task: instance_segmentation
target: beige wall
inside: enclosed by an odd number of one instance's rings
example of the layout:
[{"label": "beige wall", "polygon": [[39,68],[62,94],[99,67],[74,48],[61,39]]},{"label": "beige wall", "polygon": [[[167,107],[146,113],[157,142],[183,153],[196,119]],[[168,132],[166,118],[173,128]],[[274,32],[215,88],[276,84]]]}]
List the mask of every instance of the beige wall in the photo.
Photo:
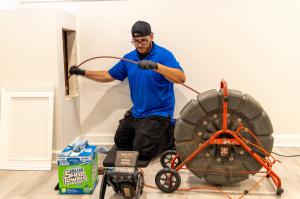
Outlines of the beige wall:
[{"label": "beige wall", "polygon": [[[65,99],[65,95],[63,57],[62,34],[62,28],[72,29],[76,29],[75,17],[57,10],[49,9],[40,9],[38,10],[18,10],[0,11],[0,22],[1,26],[0,43],[0,53],[1,57],[0,62],[0,87],[54,87],[55,91],[54,123],[53,144],[53,149],[60,149],[80,135],[80,131],[79,114],[75,114],[79,111],[79,97],[70,99]],[[35,139],[28,137],[28,141]]]},{"label": "beige wall", "polygon": [[[230,88],[237,89],[250,94],[261,103],[268,113],[272,121],[275,133],[283,135],[295,135],[300,132],[300,128],[296,124],[300,123],[299,108],[300,95],[298,91],[300,86],[298,79],[300,72],[300,49],[300,22],[300,1],[296,0],[283,1],[279,0],[250,0],[246,1],[234,0],[155,0],[151,1],[141,0],[130,0],[126,1],[113,1],[58,3],[33,3],[19,4],[19,7],[25,8],[56,7],[76,15],[79,34],[79,44],[80,60],[99,55],[112,55],[121,56],[133,48],[130,43],[130,27],[137,20],[146,20],[152,24],[156,42],[170,49],[176,56],[186,71],[187,79],[187,84],[200,91],[205,91],[212,88],[218,88],[221,78],[225,78]],[[116,127],[125,110],[130,107],[130,102],[127,84],[118,82],[103,84],[81,79],[81,119],[83,132],[96,142],[104,143],[111,142]],[[196,95],[178,84],[175,89],[177,99],[176,115],[188,100]],[[85,65],[84,68],[106,70],[116,61],[110,60],[98,60]]]}]

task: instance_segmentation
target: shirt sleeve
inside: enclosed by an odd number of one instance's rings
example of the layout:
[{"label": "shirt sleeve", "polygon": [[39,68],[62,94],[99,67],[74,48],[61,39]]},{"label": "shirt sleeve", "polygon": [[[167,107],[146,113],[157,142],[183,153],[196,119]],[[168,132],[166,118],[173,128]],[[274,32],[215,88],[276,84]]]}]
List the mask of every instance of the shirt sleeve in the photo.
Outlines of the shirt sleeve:
[{"label": "shirt sleeve", "polygon": [[122,60],[121,60],[108,71],[111,76],[115,79],[122,81],[127,77],[127,73],[126,66],[125,62]]},{"label": "shirt sleeve", "polygon": [[167,51],[166,53],[165,51],[165,55],[163,61],[163,63],[162,64],[166,66],[179,69],[183,71],[182,67],[181,67],[179,62],[177,61],[175,57],[171,52]]}]

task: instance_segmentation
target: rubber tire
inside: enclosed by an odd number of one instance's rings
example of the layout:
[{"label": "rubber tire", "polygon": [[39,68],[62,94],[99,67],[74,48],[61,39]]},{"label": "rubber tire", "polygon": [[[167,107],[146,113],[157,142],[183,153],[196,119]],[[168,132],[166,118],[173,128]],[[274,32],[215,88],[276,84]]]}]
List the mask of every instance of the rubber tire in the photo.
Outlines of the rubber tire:
[{"label": "rubber tire", "polygon": [[284,189],[282,188],[278,188],[276,194],[279,196],[281,196],[284,191]]},{"label": "rubber tire", "polygon": [[[172,193],[178,189],[181,183],[181,179],[179,174],[176,171],[169,168],[166,168],[162,169],[156,174],[155,179],[156,186],[162,191],[165,193]],[[168,173],[172,175],[172,178],[175,177],[175,183],[173,187],[164,187],[160,182],[162,174],[163,175],[169,174]]]},{"label": "rubber tire", "polygon": [[[163,168],[170,168],[171,160],[173,159],[173,155],[175,157],[178,153],[177,151],[173,150],[170,150],[166,151],[162,154],[160,158],[160,162]],[[181,161],[180,157],[177,158],[178,162],[176,164],[176,161],[174,166],[175,168],[180,165],[182,161]],[[167,163],[166,164],[166,159],[168,155],[171,155],[171,157],[170,161]],[[169,166],[168,164],[169,163]]]}]

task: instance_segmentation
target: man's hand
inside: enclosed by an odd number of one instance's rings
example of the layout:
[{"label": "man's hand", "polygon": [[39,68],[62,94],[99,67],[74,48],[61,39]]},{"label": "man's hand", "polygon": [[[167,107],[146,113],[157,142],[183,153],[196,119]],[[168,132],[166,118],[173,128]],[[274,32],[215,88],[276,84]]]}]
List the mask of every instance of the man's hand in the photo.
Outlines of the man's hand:
[{"label": "man's hand", "polygon": [[75,66],[71,66],[69,70],[69,72],[71,75],[75,74],[76,75],[80,75],[84,76],[85,74],[85,70],[78,68],[80,67]]},{"label": "man's hand", "polygon": [[140,68],[145,69],[158,69],[158,64],[154,62],[147,60],[141,60],[143,61],[139,61],[138,64]]}]

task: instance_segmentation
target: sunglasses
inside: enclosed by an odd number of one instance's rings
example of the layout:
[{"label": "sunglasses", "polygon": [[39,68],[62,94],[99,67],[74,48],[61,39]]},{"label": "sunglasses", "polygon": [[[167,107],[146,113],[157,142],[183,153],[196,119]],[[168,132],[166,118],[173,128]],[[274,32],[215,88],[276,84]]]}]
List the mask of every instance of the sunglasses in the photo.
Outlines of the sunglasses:
[{"label": "sunglasses", "polygon": [[133,45],[138,46],[139,44],[143,46],[148,44],[149,43],[149,39],[147,38],[143,38],[141,39],[133,39],[131,42]]}]

